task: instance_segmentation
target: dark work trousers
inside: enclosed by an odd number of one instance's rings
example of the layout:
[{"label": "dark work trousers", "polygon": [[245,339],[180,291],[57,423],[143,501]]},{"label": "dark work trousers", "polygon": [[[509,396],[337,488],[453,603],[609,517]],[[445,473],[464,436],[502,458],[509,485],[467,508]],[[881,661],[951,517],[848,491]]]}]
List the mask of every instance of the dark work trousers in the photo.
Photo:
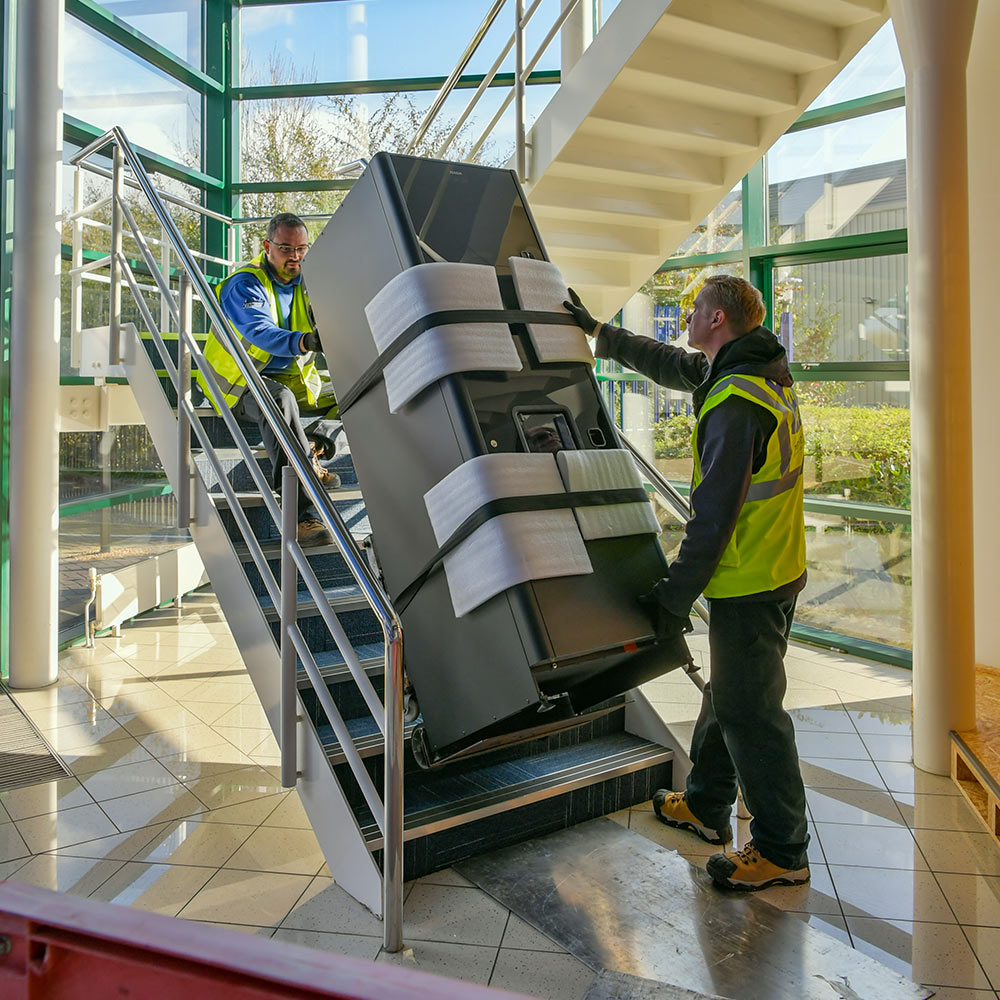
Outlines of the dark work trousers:
[{"label": "dark work trousers", "polygon": [[[238,419],[255,422],[260,432],[263,445],[272,465],[272,487],[280,492],[283,467],[287,464],[285,453],[252,393],[247,388],[231,410]],[[261,380],[278,404],[285,422],[300,445],[305,456],[310,456],[310,447],[301,423],[299,408],[294,391],[290,387],[263,375]],[[302,519],[311,502],[298,482],[298,520]]]},{"label": "dark work trousers", "polygon": [[720,599],[710,601],[709,635],[711,674],[693,734],[691,752],[692,766],[686,789],[688,806],[701,823],[718,830],[728,825],[739,785],[752,818],[749,830],[762,857],[783,868],[796,869],[805,866],[808,840],[804,786],[801,778],[792,722],[782,704],[787,684],[783,661],[796,602],[794,598],[769,602],[743,602]]}]

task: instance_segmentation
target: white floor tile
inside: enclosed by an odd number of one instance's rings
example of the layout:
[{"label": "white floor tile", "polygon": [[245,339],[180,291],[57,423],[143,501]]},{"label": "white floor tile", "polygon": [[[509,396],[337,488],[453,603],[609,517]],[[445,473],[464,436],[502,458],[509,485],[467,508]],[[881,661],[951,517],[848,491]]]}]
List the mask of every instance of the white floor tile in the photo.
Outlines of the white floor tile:
[{"label": "white floor tile", "polygon": [[595,973],[572,955],[528,950],[500,949],[489,984],[495,988],[544,997],[554,1000],[582,1000],[595,978]]},{"label": "white floor tile", "polygon": [[480,984],[487,985],[495,963],[498,949],[493,947],[433,941],[407,941],[408,948],[399,954],[390,954],[382,951],[376,961],[389,963],[405,968],[418,970]]},{"label": "white floor tile", "polygon": [[989,988],[990,983],[963,931],[958,925],[895,921],[849,916],[846,921],[855,945],[859,950],[917,982],[930,986],[954,986],[980,989]]}]

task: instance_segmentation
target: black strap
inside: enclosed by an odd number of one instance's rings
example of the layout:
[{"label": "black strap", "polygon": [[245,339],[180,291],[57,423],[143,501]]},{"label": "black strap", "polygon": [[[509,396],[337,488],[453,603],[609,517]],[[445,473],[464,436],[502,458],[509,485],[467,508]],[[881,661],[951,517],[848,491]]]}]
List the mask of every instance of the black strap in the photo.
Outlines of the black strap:
[{"label": "black strap", "polygon": [[487,521],[499,515],[509,513],[640,502],[647,503],[649,498],[643,487],[617,489],[593,490],[524,496],[496,498],[484,504],[467,517],[424,566],[411,583],[400,591],[393,601],[396,612],[401,615],[427,579],[443,559]]},{"label": "black strap", "polygon": [[432,328],[447,325],[480,323],[568,325],[579,325],[569,313],[537,310],[491,309],[454,309],[431,312],[408,326],[359,378],[338,403],[341,416],[347,410],[381,378],[384,368],[423,333]]}]

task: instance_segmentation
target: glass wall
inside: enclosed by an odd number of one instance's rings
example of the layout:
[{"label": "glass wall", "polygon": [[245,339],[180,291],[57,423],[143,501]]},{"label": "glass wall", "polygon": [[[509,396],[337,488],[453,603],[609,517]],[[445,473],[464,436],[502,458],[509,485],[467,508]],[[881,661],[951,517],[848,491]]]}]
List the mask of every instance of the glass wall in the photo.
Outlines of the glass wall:
[{"label": "glass wall", "polygon": [[[909,638],[909,396],[903,75],[891,25],[886,25],[751,172],[701,222],[624,310],[624,325],[664,341],[686,345],[683,317],[706,275],[721,270],[746,276],[761,288],[768,306],[768,322],[787,347],[806,422],[810,585],[800,605],[800,620],[811,627],[905,646]],[[173,206],[188,243],[212,257],[244,259],[258,250],[262,220],[283,209],[322,219],[335,210],[352,183],[334,172],[349,159],[405,148],[491,2],[372,0],[249,3],[227,0],[66,0],[66,155],[114,124],[122,124],[162,189],[238,220],[233,229]],[[500,61],[498,79],[463,123],[466,105],[513,29],[504,10],[418,149],[424,153],[503,165],[514,151],[513,108],[504,106],[512,77],[513,52]],[[668,478],[684,487],[690,476],[691,401],[606,362],[598,368],[617,418]],[[160,474],[139,428],[122,428],[109,437],[64,439],[67,503],[79,501],[81,477],[92,476],[83,492],[99,493],[107,476],[114,485],[153,482]],[[526,98],[529,124],[545,107],[560,82],[558,35],[534,66]],[[82,284],[87,323],[106,323],[107,287],[96,275]],[[530,55],[559,11],[559,0],[542,0],[528,35]],[[100,216],[85,238],[84,262],[107,251],[109,235]],[[84,381],[66,315],[63,375],[67,382]],[[152,285],[136,241],[126,238],[125,250],[142,282]],[[64,247],[67,297],[72,283],[74,229],[67,222]],[[91,175],[83,191],[84,203],[107,194],[107,180]],[[665,514],[664,545],[676,545],[681,531]],[[593,0],[598,19],[613,15],[617,0]],[[145,318],[126,295],[127,318],[141,325]],[[225,265],[205,261],[211,281],[221,280]],[[65,208],[73,210],[71,176],[67,176]],[[158,297],[143,292],[153,312]]]},{"label": "glass wall", "polygon": [[[786,348],[800,400],[806,439],[805,465],[808,585],[799,602],[798,623],[813,637],[831,634],[909,648],[911,578],[909,360],[907,301],[905,130],[901,64],[890,24],[881,30],[735,190],[725,197],[622,311],[622,325],[656,339],[687,346],[683,319],[708,274],[723,272],[745,276],[762,290],[768,310],[767,322]],[[661,389],[604,361],[598,371],[619,423],[681,492],[687,492],[692,466],[690,435],[694,420],[688,395]],[[668,556],[679,543],[680,527],[669,523],[661,536]]]}]

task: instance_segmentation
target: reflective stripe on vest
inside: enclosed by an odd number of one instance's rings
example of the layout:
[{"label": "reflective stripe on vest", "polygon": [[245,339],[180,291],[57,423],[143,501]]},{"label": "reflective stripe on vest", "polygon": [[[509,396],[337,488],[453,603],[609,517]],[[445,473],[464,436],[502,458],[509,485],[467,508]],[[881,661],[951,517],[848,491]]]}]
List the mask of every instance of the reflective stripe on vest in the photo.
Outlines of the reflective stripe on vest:
[{"label": "reflective stripe on vest", "polygon": [[[213,331],[206,342],[204,354],[213,371],[215,387],[228,407],[234,406],[246,388],[246,381],[235,360]],[[245,272],[253,274],[262,284],[268,301],[273,323],[280,325],[277,298],[272,280],[264,265],[264,253],[249,263],[235,270],[215,290],[220,303],[222,291],[228,281],[237,274]],[[320,375],[313,361],[313,354],[309,353],[295,358],[308,406],[316,406],[322,387]],[[294,289],[289,317],[289,330],[305,332],[313,330],[310,305],[304,285],[300,282]],[[231,329],[251,359],[257,371],[261,372],[273,358],[272,354],[254,345],[241,335],[230,321]],[[197,371],[198,383],[210,398],[203,374]]]},{"label": "reflective stripe on vest", "polygon": [[732,536],[705,591],[709,599],[751,595],[773,590],[797,579],[805,571],[805,539],[803,509],[803,479],[804,437],[795,391],[758,376],[732,375],[720,379],[707,395],[692,436],[694,463],[692,491],[701,483],[700,459],[697,448],[698,426],[710,410],[732,395],[738,395],[768,410],[776,418],[776,427],[769,440],[764,463],[753,475]]}]

